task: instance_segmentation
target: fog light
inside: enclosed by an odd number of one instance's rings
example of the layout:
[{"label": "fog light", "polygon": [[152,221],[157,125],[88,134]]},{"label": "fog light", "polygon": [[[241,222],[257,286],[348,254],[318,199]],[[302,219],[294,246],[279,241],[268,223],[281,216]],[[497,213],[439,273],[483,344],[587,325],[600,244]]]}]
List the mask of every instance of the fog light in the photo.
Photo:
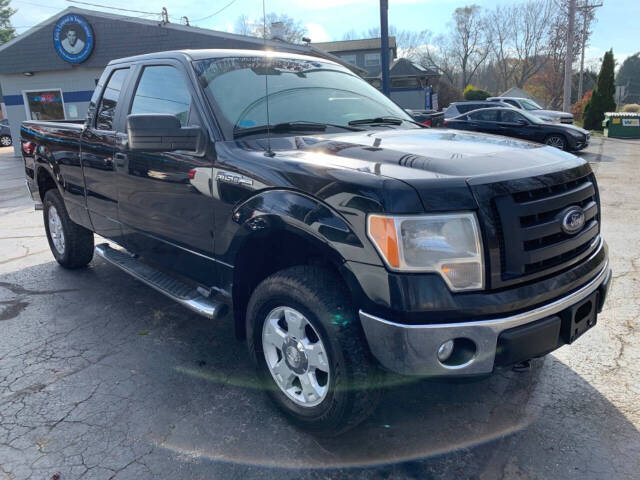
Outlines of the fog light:
[{"label": "fog light", "polygon": [[437,357],[440,362],[446,361],[451,355],[453,351],[454,345],[454,340],[448,340],[442,344],[438,349],[437,353]]}]

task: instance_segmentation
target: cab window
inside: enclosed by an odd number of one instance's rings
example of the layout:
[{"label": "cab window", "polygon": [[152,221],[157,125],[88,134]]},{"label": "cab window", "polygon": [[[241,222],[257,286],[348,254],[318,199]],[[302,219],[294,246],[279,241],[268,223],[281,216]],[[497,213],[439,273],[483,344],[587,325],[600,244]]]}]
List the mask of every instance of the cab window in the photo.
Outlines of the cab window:
[{"label": "cab window", "polygon": [[181,72],[170,66],[146,66],[143,71],[135,93],[130,114],[172,114],[178,117],[182,126],[200,124],[191,112],[192,108],[191,95]]},{"label": "cab window", "polygon": [[113,125],[117,103],[121,90],[129,71],[129,68],[114,70],[111,75],[104,90],[99,106],[96,117],[96,128],[100,130],[105,130],[109,131],[114,130]]}]

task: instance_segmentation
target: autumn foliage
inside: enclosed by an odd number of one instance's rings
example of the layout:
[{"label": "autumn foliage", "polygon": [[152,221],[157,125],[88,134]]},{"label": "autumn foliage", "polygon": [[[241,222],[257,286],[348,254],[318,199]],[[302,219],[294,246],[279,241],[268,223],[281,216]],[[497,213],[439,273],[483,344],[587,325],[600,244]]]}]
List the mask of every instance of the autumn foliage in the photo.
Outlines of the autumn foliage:
[{"label": "autumn foliage", "polygon": [[581,122],[582,120],[584,109],[587,103],[593,94],[593,90],[590,90],[585,93],[583,97],[574,104],[571,108],[571,112],[573,115],[575,120]]}]

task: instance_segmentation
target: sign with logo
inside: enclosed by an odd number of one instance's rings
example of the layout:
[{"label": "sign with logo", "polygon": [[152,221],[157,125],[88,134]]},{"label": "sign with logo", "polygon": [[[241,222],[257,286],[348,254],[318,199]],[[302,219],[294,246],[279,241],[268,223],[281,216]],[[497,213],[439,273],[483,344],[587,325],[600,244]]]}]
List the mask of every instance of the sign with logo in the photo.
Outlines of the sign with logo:
[{"label": "sign with logo", "polygon": [[630,118],[628,119],[622,119],[622,125],[626,127],[640,127],[640,119],[636,118]]},{"label": "sign with logo", "polygon": [[90,24],[81,16],[74,14],[69,14],[60,18],[55,25],[53,35],[53,40],[55,48],[59,56],[64,60],[70,63],[79,63],[83,62],[88,58],[92,51],[94,46],[94,35]]}]

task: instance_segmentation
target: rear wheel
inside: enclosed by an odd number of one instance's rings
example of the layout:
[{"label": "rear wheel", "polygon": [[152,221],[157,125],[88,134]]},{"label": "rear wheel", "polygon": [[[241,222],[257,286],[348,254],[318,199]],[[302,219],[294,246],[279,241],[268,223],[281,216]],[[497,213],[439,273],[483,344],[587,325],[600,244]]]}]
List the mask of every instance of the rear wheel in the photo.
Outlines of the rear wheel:
[{"label": "rear wheel", "polygon": [[7,147],[12,145],[12,140],[11,136],[7,135],[3,135],[1,136],[0,137],[0,145],[3,147]]},{"label": "rear wheel", "polygon": [[559,149],[564,150],[566,149],[567,143],[565,137],[561,135],[557,134],[553,134],[546,137],[545,142],[547,145],[555,147]]},{"label": "rear wheel", "polygon": [[69,217],[60,193],[55,189],[49,189],[44,197],[43,213],[46,233],[50,248],[57,262],[65,268],[73,269],[86,266],[92,260],[94,248],[94,239],[93,232],[73,222]]},{"label": "rear wheel", "polygon": [[339,278],[328,270],[309,266],[297,266],[276,273],[264,280],[255,290],[249,302],[247,314],[247,327],[249,350],[263,384],[274,403],[297,425],[322,435],[337,435],[361,422],[375,409],[380,395],[377,378],[377,368],[370,356],[362,330]]}]

